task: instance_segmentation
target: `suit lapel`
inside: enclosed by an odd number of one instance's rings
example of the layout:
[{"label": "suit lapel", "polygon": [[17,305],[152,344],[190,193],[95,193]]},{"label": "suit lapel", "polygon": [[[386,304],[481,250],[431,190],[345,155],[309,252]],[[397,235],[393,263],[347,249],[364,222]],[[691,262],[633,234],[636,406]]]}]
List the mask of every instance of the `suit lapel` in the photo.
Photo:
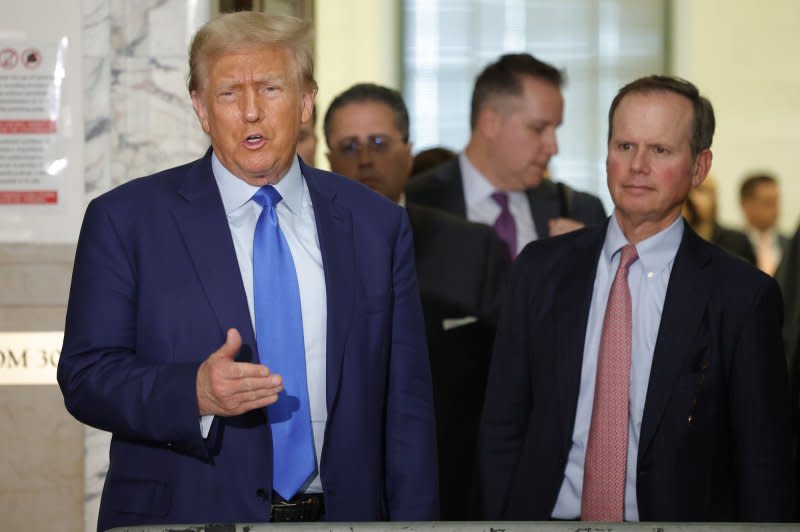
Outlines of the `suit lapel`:
[{"label": "suit lapel", "polygon": [[560,283],[556,289],[555,316],[557,350],[556,373],[559,397],[559,414],[562,424],[562,441],[569,447],[572,436],[576,413],[587,324],[599,254],[603,245],[606,225],[588,230],[576,244],[569,261],[565,261],[566,271],[560,278]]},{"label": "suit lapel", "polygon": [[639,458],[644,455],[657,430],[676,381],[686,363],[688,357],[693,356],[692,343],[695,339],[695,332],[706,308],[709,295],[704,270],[711,257],[705,244],[685,223],[683,238],[675,259],[667,289],[652,364],[643,415],[639,448]]},{"label": "suit lapel", "polygon": [[340,386],[346,336],[349,330],[353,312],[355,288],[354,255],[354,239],[350,212],[336,203],[336,192],[325,181],[330,178],[319,171],[302,164],[301,168],[309,189],[315,215],[325,278],[327,302],[326,383],[326,401],[329,418],[333,411]]},{"label": "suit lapel", "polygon": [[[174,209],[173,214],[204,291],[216,315],[222,330],[234,327],[239,331],[244,345],[255,346],[255,339],[244,289],[230,231],[222,202],[211,168],[209,151],[205,157],[191,166],[177,193],[186,201]],[[258,357],[252,352],[255,362]]]}]

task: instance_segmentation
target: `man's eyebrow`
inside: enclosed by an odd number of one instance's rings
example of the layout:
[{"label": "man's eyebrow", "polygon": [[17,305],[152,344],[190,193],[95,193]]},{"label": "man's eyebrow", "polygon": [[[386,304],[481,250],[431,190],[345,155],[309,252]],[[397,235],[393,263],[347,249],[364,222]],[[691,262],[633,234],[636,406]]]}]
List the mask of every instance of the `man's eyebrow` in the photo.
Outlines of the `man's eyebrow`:
[{"label": "man's eyebrow", "polygon": [[216,90],[220,90],[236,88],[241,86],[241,81],[234,79],[223,79],[219,80],[215,87]]},{"label": "man's eyebrow", "polygon": [[[255,77],[252,81],[257,84],[279,83],[279,84],[284,82],[286,78],[279,75],[267,74],[267,75]],[[221,89],[236,88],[241,86],[246,83],[239,79],[231,78],[226,79],[224,78],[218,81],[216,88]]]},{"label": "man's eyebrow", "polygon": [[259,84],[272,83],[284,83],[286,78],[283,76],[276,74],[266,74],[266,75],[255,77],[253,80],[254,82]]}]

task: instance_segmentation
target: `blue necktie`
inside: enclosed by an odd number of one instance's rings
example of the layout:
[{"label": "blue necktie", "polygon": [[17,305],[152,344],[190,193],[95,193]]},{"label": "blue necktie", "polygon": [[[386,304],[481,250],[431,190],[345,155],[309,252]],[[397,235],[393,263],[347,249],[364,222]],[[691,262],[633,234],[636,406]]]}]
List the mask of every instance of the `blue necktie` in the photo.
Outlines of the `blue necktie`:
[{"label": "blue necktie", "polygon": [[278,401],[267,408],[273,442],[273,489],[286,500],[291,499],[316,471],[316,465],[309,405],[299,287],[291,251],[280,228],[275,208],[282,197],[272,186],[264,186],[255,193],[252,199],[263,207],[254,232],[253,263],[254,306],[257,342],[260,362],[269,367],[271,372],[282,375],[284,390],[280,393]]}]

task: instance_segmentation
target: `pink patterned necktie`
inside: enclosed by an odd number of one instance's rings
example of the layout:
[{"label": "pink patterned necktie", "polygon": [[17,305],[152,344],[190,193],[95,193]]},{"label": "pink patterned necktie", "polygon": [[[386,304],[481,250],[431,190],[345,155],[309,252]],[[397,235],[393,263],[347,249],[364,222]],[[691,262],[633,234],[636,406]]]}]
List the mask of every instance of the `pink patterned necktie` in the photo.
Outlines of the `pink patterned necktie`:
[{"label": "pink patterned necktie", "polygon": [[497,235],[504,241],[508,249],[510,259],[513,263],[517,253],[517,230],[515,220],[509,209],[509,198],[507,193],[498,191],[491,194],[492,199],[497,203],[501,210],[493,226]]},{"label": "pink patterned necktie", "polygon": [[585,521],[623,521],[624,515],[629,406],[632,323],[631,297],[627,280],[630,265],[638,259],[636,248],[630,244],[622,248],[619,266],[611,287],[604,319],[600,342],[592,416],[584,465],[581,519]]}]

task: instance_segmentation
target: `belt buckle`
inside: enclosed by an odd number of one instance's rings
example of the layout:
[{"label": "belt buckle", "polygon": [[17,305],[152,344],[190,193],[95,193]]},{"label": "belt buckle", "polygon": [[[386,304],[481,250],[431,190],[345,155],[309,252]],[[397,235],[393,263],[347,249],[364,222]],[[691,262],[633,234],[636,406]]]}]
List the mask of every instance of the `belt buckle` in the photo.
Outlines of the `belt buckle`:
[{"label": "belt buckle", "polygon": [[319,497],[309,494],[301,497],[293,501],[288,501],[281,499],[276,503],[272,503],[271,517],[272,521],[281,522],[290,522],[297,521],[302,522],[317,521],[321,519],[323,503],[320,495]]}]

